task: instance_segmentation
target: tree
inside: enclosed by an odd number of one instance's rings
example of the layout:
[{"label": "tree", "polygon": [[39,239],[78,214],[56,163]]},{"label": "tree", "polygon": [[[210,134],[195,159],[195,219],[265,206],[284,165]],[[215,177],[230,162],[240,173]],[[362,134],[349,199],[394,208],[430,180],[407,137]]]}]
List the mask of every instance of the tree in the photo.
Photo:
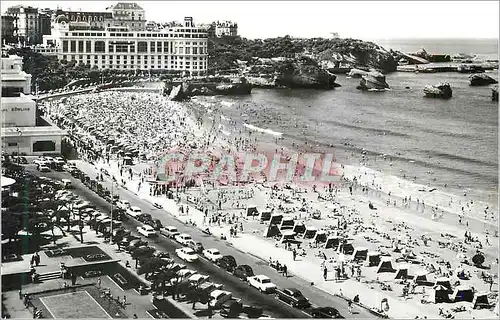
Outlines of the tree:
[{"label": "tree", "polygon": [[142,260],[140,268],[137,271],[138,274],[145,274],[146,279],[147,278],[149,273],[158,272],[168,264],[168,262],[159,258],[153,257],[147,257]]},{"label": "tree", "polygon": [[131,253],[132,258],[135,259],[136,264],[135,265],[135,269],[136,267],[137,269],[139,260],[146,258],[150,258],[153,254],[155,251],[155,249],[151,247],[140,247],[136,249]]}]

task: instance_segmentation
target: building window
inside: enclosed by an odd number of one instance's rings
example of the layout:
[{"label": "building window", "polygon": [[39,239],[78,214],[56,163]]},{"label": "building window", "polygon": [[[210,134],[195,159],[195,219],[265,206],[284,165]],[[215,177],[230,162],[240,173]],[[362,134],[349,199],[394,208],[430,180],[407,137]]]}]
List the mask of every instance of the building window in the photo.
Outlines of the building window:
[{"label": "building window", "polygon": [[157,52],[161,53],[162,51],[162,42],[157,42]]},{"label": "building window", "polygon": [[76,41],[72,40],[74,41],[71,41],[71,51],[69,52],[76,52]]},{"label": "building window", "polygon": [[138,52],[144,53],[147,52],[147,42],[143,41],[139,41],[141,42],[138,42]]},{"label": "building window", "polygon": [[86,51],[87,53],[92,52],[91,49],[91,41],[86,41]]},{"label": "building window", "polygon": [[193,54],[198,54],[198,49],[197,51],[198,48],[197,47],[193,47]]},{"label": "building window", "polygon": [[156,48],[156,44],[153,40],[153,42],[150,42],[150,52],[153,53],[157,50],[155,50]]},{"label": "building window", "polygon": [[191,48],[187,47],[185,49],[186,53],[185,51],[186,54],[190,54],[190,49]]},{"label": "building window", "polygon": [[108,46],[108,51],[109,53],[113,53],[114,52],[113,47],[112,43],[111,45],[110,43]]},{"label": "building window", "polygon": [[62,46],[63,48],[63,52],[68,52],[68,42],[67,40],[63,40],[63,44],[62,42],[63,46]]},{"label": "building window", "polygon": [[38,141],[34,143],[33,144],[33,152],[56,151],[55,150],[55,142],[53,141]]},{"label": "building window", "polygon": [[18,145],[18,143],[16,142],[9,142],[8,145],[10,147],[17,147]]},{"label": "building window", "polygon": [[97,52],[101,52],[101,53],[105,52],[105,42],[103,41],[97,41],[96,40],[95,45],[94,51]]}]

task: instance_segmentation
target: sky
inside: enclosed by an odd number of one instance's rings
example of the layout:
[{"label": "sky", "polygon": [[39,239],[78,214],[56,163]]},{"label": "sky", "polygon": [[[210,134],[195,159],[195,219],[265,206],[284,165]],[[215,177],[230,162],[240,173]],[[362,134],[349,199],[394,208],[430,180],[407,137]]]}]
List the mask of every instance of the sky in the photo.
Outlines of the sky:
[{"label": "sky", "polygon": [[[192,16],[197,23],[207,23],[217,20],[231,20],[238,23],[238,33],[245,38],[265,38],[289,35],[293,37],[330,37],[332,32],[337,32],[343,38],[356,38],[366,40],[401,38],[499,38],[499,1],[491,1],[371,1],[343,2],[327,1],[135,1],[146,10],[146,19],[159,22],[176,20],[181,21],[184,16]],[[64,9],[95,11],[102,11],[119,1],[1,1],[1,9],[4,13],[7,7],[19,4],[42,8],[54,8],[58,6]]]}]

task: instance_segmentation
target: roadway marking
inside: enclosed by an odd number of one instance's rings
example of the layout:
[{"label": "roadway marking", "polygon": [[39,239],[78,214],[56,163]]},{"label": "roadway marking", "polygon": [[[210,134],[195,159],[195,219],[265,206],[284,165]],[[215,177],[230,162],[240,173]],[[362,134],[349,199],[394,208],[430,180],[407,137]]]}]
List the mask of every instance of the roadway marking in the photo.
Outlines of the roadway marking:
[{"label": "roadway marking", "polygon": [[84,292],[99,306],[106,315],[108,315],[109,318],[112,318],[106,310],[89,294],[91,293],[89,293],[85,290]]},{"label": "roadway marking", "polygon": [[51,318],[57,319],[51,311],[49,307],[43,302],[43,298],[41,296],[39,300],[40,300],[40,301],[50,314],[53,317]]}]

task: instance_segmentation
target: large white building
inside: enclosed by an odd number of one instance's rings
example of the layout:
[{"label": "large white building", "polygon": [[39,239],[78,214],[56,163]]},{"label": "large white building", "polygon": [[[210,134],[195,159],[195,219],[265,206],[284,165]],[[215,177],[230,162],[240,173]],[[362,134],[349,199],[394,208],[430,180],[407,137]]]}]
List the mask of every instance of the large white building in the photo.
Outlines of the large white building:
[{"label": "large white building", "polygon": [[196,26],[191,17],[186,17],[183,24],[150,31],[142,30],[134,30],[127,26],[115,26],[107,27],[103,30],[91,30],[90,25],[84,22],[72,23],[64,16],[58,16],[54,21],[52,34],[44,37],[44,46],[55,48],[59,60],[73,61],[102,69],[135,70],[167,70],[185,72],[191,75],[201,75],[206,72],[208,63],[207,42],[208,34],[206,28]]},{"label": "large white building", "polygon": [[61,153],[61,139],[66,133],[57,127],[48,125],[44,126],[36,126],[37,109],[36,104],[31,95],[31,75],[22,71],[22,57],[16,56],[6,56],[2,55],[1,61],[2,65],[1,74],[2,90],[1,105],[2,113],[1,122],[2,150],[10,154],[15,153],[23,153],[27,155],[40,155],[48,153]]}]

